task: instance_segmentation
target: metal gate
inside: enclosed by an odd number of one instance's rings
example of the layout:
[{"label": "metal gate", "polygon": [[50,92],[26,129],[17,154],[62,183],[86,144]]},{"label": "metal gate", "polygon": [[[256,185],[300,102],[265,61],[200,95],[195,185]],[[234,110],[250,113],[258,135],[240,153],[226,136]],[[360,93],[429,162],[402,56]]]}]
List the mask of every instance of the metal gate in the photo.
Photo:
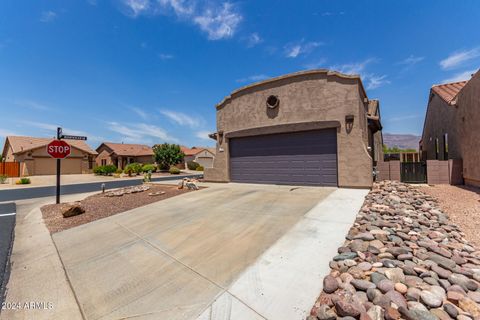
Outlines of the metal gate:
[{"label": "metal gate", "polygon": [[401,181],[408,183],[427,183],[427,167],[426,162],[422,161],[423,162],[401,162]]}]

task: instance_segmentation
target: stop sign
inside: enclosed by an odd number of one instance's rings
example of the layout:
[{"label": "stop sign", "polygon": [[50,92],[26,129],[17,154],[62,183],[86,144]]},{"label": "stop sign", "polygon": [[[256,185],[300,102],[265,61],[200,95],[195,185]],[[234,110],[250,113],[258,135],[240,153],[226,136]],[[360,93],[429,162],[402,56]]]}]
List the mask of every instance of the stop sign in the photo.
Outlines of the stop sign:
[{"label": "stop sign", "polygon": [[70,155],[71,151],[71,148],[69,144],[61,140],[54,140],[47,145],[47,152],[52,158],[61,159],[65,158]]}]

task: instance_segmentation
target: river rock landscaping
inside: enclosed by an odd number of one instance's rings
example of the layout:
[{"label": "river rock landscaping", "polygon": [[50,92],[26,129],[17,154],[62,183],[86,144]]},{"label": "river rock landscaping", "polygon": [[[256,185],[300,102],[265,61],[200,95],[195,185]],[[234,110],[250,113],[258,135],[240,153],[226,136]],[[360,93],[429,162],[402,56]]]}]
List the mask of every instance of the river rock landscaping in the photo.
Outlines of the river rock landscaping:
[{"label": "river rock landscaping", "polygon": [[383,181],[374,185],[347,236],[344,244],[330,263],[331,272],[323,279],[323,289],[307,320],[332,320],[336,319],[387,320],[405,319],[410,320],[458,319],[459,320],[480,319],[480,250],[474,247],[467,241],[458,226],[449,221],[448,216],[440,210],[436,199],[422,192],[417,187],[393,181]]}]

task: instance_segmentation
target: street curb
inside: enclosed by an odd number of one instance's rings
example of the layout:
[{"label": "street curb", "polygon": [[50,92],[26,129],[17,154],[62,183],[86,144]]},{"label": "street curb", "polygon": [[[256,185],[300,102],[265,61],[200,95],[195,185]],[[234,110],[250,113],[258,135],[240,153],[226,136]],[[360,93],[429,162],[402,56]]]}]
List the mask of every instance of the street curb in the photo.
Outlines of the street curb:
[{"label": "street curb", "polygon": [[[12,201],[7,203],[0,203],[0,304],[3,305],[4,300],[6,296],[6,287],[9,279],[10,271],[10,257],[12,252],[14,237],[14,231],[16,220],[16,205]],[[1,307],[0,312],[1,314]]]}]

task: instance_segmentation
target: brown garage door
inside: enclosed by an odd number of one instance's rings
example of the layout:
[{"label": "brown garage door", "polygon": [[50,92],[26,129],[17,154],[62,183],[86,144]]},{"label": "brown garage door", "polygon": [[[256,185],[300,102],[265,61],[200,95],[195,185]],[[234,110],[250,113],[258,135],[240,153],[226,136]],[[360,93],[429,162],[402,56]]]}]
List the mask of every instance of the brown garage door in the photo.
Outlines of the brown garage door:
[{"label": "brown garage door", "polygon": [[[34,175],[51,175],[56,174],[56,159],[50,158],[34,158]],[[67,158],[61,160],[61,174],[82,174],[82,158]]]},{"label": "brown garage door", "polygon": [[238,138],[232,138],[229,143],[230,156],[231,180],[235,182],[304,185],[337,186],[337,146],[335,129],[327,129],[311,131],[254,136]]}]

